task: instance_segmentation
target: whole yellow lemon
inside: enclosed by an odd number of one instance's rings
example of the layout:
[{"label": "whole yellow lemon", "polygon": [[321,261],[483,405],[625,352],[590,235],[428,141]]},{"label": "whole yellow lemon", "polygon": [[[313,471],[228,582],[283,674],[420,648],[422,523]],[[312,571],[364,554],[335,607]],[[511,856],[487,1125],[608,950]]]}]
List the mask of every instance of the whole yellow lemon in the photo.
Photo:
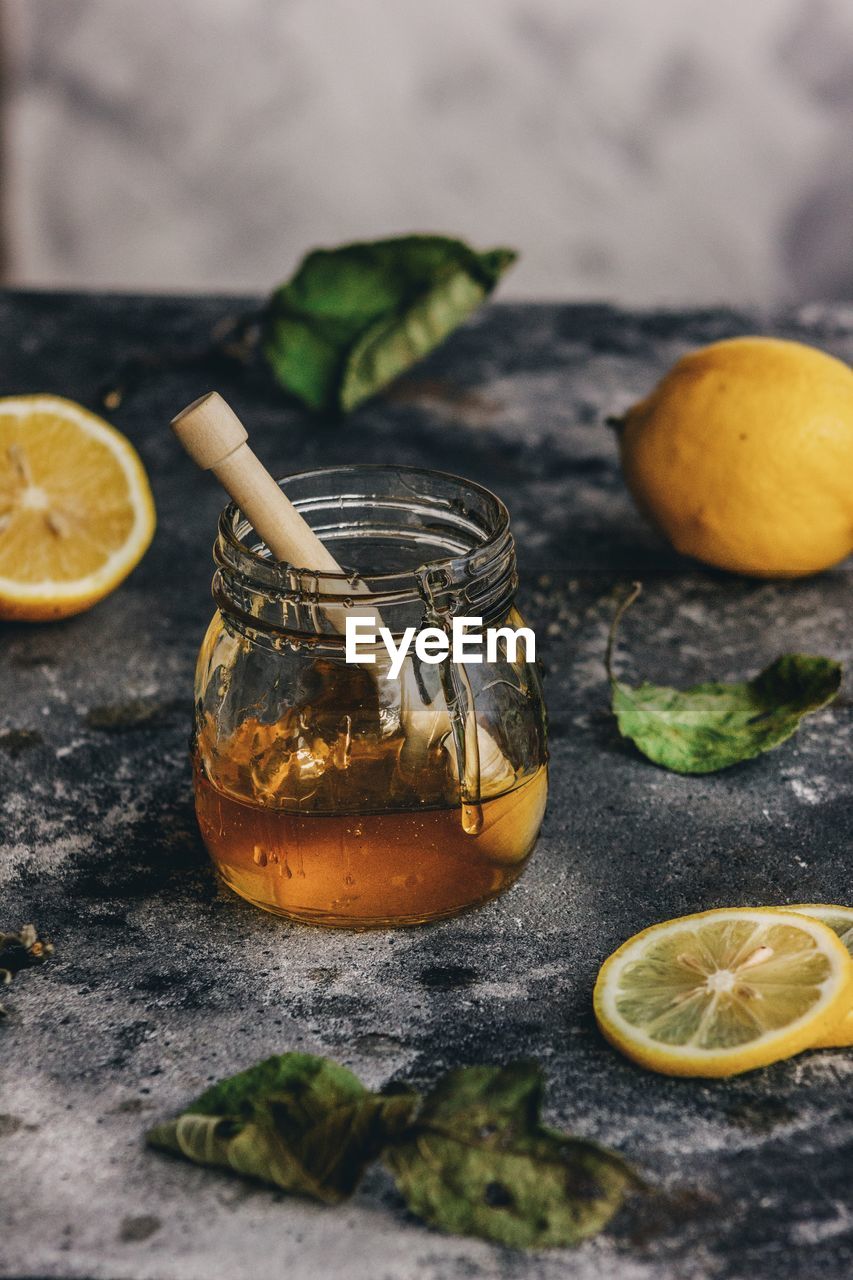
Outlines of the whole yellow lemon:
[{"label": "whole yellow lemon", "polygon": [[630,409],[621,423],[620,448],[625,478],[638,505],[681,553],[727,570],[758,577],[794,577],[818,572],[845,558],[853,549],[853,370],[835,357],[797,342],[759,337],[745,337],[716,342],[680,359],[647,398]]}]

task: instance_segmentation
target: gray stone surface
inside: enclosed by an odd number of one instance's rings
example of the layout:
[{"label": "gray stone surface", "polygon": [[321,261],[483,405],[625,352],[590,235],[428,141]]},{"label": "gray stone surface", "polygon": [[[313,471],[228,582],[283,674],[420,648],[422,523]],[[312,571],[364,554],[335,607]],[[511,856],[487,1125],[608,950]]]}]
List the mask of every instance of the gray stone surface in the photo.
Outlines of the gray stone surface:
[{"label": "gray stone surface", "polygon": [[[682,682],[752,673],[782,650],[803,649],[852,659],[850,564],[814,580],[781,586],[732,579],[680,561],[641,523],[623,489],[605,414],[627,406],[689,345],[756,328],[811,340],[849,359],[853,354],[853,309],[811,309],[776,319],[721,312],[631,315],[603,307],[493,306],[349,427],[310,421],[282,400],[259,369],[243,373],[215,359],[150,371],[113,417],[139,446],[151,475],[161,519],[153,549],[126,585],[85,617],[49,627],[6,626],[0,633],[0,927],[34,920],[58,947],[53,964],[21,975],[8,992],[12,1015],[0,1029],[0,1276],[143,1280],[293,1277],[545,1278],[840,1277],[853,1269],[851,1052],[821,1051],[727,1082],[679,1081],[642,1073],[611,1050],[596,1033],[589,1003],[598,964],[630,932],[665,916],[719,905],[850,899],[853,722],[849,692],[779,751],[721,775],[686,780],[657,770],[619,740],[607,713],[601,654],[617,590],[638,574],[647,592],[624,627],[623,670]],[[452,468],[491,486],[509,502],[520,547],[523,607],[538,630],[551,720],[552,794],[542,836],[528,872],[503,899],[457,920],[413,931],[355,934],[296,927],[255,911],[218,887],[194,828],[186,749],[193,660],[209,614],[210,547],[221,496],[180,454],[165,425],[174,410],[211,385],[218,385],[250,422],[258,452],[280,473],[333,461],[393,460]],[[573,1253],[526,1256],[436,1234],[410,1219],[381,1171],[371,1175],[348,1207],[328,1211],[146,1152],[142,1133],[217,1078],[272,1052],[298,1048],[343,1060],[374,1086],[393,1079],[425,1084],[450,1065],[533,1055],[548,1069],[548,1119],[620,1148],[661,1190],[623,1210],[607,1234]],[[231,301],[7,295],[0,299],[2,392],[52,390],[92,403],[126,356],[197,345]],[[105,706],[128,708],[121,730],[98,728]]]}]

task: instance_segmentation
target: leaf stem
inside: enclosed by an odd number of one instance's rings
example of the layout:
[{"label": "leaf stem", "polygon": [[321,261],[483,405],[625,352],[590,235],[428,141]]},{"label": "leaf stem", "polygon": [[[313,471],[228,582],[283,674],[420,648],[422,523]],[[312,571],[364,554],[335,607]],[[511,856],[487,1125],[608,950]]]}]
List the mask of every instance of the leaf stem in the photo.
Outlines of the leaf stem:
[{"label": "leaf stem", "polygon": [[635,581],[629,593],[619,605],[610,626],[605,655],[605,666],[608,678],[612,686],[617,683],[612,670],[612,658],[617,632],[622,619],[630,607],[636,602],[642,591],[642,583]]}]

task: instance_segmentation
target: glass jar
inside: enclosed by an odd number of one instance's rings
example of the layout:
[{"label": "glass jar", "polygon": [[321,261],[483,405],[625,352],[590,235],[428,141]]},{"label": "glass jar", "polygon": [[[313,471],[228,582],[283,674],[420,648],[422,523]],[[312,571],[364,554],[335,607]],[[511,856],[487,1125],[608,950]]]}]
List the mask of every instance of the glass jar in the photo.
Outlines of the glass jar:
[{"label": "glass jar", "polygon": [[457,476],[393,466],[343,466],[294,475],[279,484],[346,571],[320,574],[276,563],[233,503],[220,516],[213,595],[218,605],[198,658],[192,745],[196,810],[204,842],[226,885],[254,904],[275,913],[318,924],[357,927],[408,925],[441,918],[492,898],[516,880],[533,849],[545,808],[547,788],[545,713],[539,673],[520,640],[516,654],[499,638],[495,661],[472,664],[421,662],[412,649],[397,680],[391,679],[385,645],[374,649],[375,662],[346,663],[342,617],[371,610],[398,640],[406,627],[450,629],[454,615],[483,618],[483,627],[523,627],[514,603],[517,581],[514,543],[505,506],[490,492]]}]

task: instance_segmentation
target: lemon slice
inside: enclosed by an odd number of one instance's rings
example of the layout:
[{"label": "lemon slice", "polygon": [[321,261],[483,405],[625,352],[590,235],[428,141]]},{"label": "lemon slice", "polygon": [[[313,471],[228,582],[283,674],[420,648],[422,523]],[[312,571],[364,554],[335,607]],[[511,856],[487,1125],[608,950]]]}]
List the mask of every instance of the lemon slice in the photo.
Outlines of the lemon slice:
[{"label": "lemon slice", "polygon": [[[785,909],[809,916],[820,921],[836,933],[853,958],[853,908],[829,904],[800,904]],[[844,1047],[853,1046],[853,992],[849,1006],[834,1029],[823,1035],[815,1041],[813,1047]]]},{"label": "lemon slice", "polygon": [[828,926],[804,915],[767,908],[725,908],[682,917],[650,927],[627,941],[603,964],[594,989],[594,1010],[601,1031],[616,1048],[644,1067],[672,1075],[717,1077],[732,1075],[783,1059],[811,1046],[838,1023],[853,988],[853,962],[838,936]]},{"label": "lemon slice", "polygon": [[145,470],[131,442],[100,418],[71,401],[51,395],[0,398],[0,619],[51,620],[81,612],[108,594],[138,563],[151,541],[155,526],[154,504]]}]

